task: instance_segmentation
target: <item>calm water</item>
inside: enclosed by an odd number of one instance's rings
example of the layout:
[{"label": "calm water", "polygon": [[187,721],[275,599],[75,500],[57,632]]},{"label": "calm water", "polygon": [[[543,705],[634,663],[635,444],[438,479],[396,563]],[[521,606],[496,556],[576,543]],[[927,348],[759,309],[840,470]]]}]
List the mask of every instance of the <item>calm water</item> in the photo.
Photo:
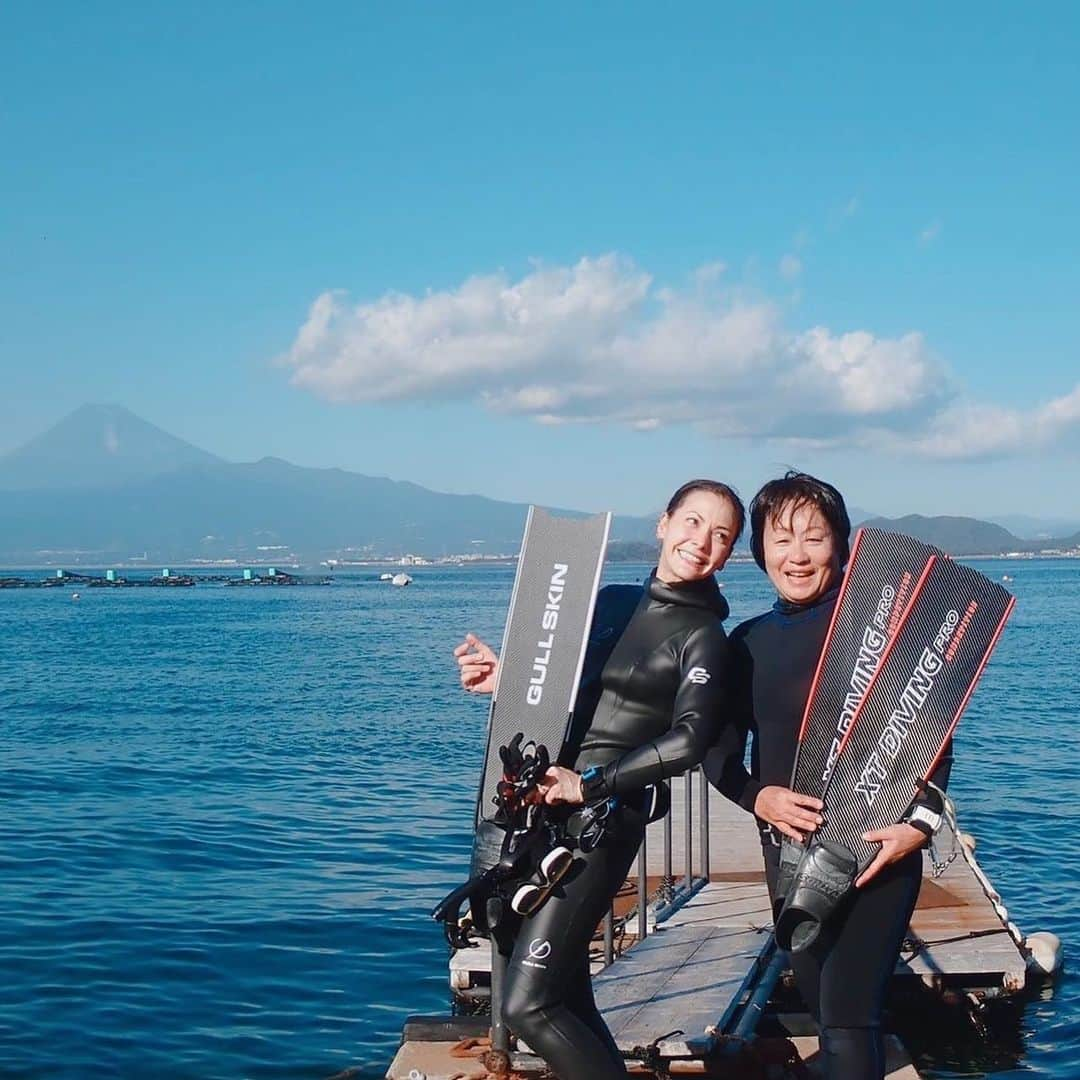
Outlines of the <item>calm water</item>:
[{"label": "calm water", "polygon": [[[84,590],[76,603],[67,589],[0,592],[0,971],[0,1076],[323,1077],[351,1066],[381,1076],[408,1013],[447,1011],[446,951],[427,910],[463,874],[486,716],[484,703],[460,693],[448,652],[466,627],[498,641],[512,578],[509,568],[417,569],[413,587],[394,590],[368,574],[341,578],[330,588],[281,589]],[[1080,843],[1077,838],[1080,617],[1080,561],[979,564],[991,577],[1010,572],[1020,604],[961,727],[953,785],[965,827],[979,838],[979,856],[1022,928],[1057,931],[1074,959],[1080,954]],[[1071,974],[1026,1004],[1018,1029],[974,1056],[971,1044],[926,1046],[921,1065],[939,1076],[1080,1076],[1080,988]],[[768,585],[754,567],[738,565],[723,575],[735,622],[769,603]],[[616,567],[608,580],[638,580],[642,567]]]}]

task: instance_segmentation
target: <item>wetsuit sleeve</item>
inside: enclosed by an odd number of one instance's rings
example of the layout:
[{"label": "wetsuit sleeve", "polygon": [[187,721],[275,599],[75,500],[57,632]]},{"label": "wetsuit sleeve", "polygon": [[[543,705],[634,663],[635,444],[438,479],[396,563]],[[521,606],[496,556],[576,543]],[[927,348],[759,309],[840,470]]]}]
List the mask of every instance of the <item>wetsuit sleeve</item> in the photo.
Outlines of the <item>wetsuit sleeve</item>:
[{"label": "wetsuit sleeve", "polygon": [[722,727],[717,740],[709,750],[703,762],[703,769],[710,783],[726,797],[748,811],[753,812],[755,802],[762,785],[745,767],[746,748],[753,726],[749,651],[737,632],[730,641],[729,680],[730,689],[729,708],[729,722]]},{"label": "wetsuit sleeve", "polygon": [[[938,764],[929,779],[937,788],[946,791],[954,760],[953,743],[950,738],[945,747],[944,751]],[[941,797],[930,787],[916,798],[915,803],[927,805],[939,813],[943,808]]]},{"label": "wetsuit sleeve", "polygon": [[[908,820],[919,808],[924,808],[935,815],[941,815],[944,810],[942,798],[934,788],[928,785],[913,801],[905,817],[908,822],[921,831],[929,838],[934,830],[928,822],[920,820]],[[942,791],[946,791],[954,759],[952,739],[947,742],[940,760],[929,778],[930,782]]]},{"label": "wetsuit sleeve", "polygon": [[679,654],[679,685],[673,706],[671,727],[665,734],[628,752],[603,768],[602,775],[589,785],[588,798],[633,792],[659,780],[684,772],[700,763],[725,722],[729,651],[726,637],[721,626],[717,623],[697,628],[688,635]]}]

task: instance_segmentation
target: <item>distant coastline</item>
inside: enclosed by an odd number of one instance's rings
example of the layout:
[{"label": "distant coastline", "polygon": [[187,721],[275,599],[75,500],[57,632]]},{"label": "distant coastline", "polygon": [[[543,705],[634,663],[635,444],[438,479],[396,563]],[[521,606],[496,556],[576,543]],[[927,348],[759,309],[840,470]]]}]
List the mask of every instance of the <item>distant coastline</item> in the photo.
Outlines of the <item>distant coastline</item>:
[{"label": "distant coastline", "polygon": [[[518,555],[499,555],[480,558],[468,556],[450,556],[406,562],[401,556],[357,561],[323,560],[317,562],[284,560],[273,561],[233,559],[213,560],[184,560],[162,561],[160,565],[143,561],[82,561],[72,560],[43,563],[13,562],[0,562],[0,576],[8,572],[53,573],[61,569],[75,570],[85,573],[113,570],[156,575],[167,566],[173,573],[219,571],[265,570],[272,568],[290,572],[299,571],[330,573],[337,571],[349,573],[404,568],[425,569],[503,567],[516,565]],[[1028,562],[1042,560],[1080,560],[1080,550],[1048,550],[1036,552],[987,553],[962,553],[951,556],[959,559],[1005,562]],[[623,565],[651,565],[653,558],[609,557],[606,562]],[[752,564],[754,560],[749,554],[735,553],[728,564],[743,565]]]},{"label": "distant coastline", "polygon": [[[441,565],[495,565],[515,560],[529,504],[432,491],[417,484],[338,469],[300,467],[272,457],[249,463],[227,462],[152,425],[119,406],[86,405],[22,447],[0,458],[0,565],[25,569],[87,568],[148,569],[176,566],[217,569],[263,566],[336,568]],[[1080,556],[1080,521],[1060,516],[1052,520],[1065,534],[1025,540],[994,521],[955,516],[874,517],[851,506],[852,522],[908,534],[955,557],[1055,558]],[[613,516],[609,562],[652,562],[658,509],[654,514]],[[549,506],[554,513],[581,518],[584,512]],[[745,535],[734,558],[750,559]]]}]

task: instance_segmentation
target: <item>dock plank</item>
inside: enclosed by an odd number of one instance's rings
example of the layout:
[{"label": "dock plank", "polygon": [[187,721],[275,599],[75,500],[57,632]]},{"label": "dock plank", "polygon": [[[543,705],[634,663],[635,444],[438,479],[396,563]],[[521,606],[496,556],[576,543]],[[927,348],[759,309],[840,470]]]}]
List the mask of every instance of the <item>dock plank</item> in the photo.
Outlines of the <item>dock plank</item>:
[{"label": "dock plank", "polygon": [[697,924],[760,931],[771,927],[772,919],[767,889],[764,882],[709,882],[662,924],[665,928]]},{"label": "dock plank", "polygon": [[658,1042],[658,1050],[665,1057],[691,1057],[705,1054],[713,1041],[709,1031],[725,1012],[766,939],[764,933],[691,923],[660,930],[635,946],[593,981],[597,1004],[621,1050],[628,1053],[680,1028],[683,1033]]},{"label": "dock plank", "polygon": [[[659,1054],[672,1062],[672,1073],[692,1075],[703,1068],[700,1056],[710,1048],[710,1030],[723,1016],[767,938],[772,920],[753,817],[713,793],[710,802],[710,881],[664,919],[650,936],[631,945],[615,964],[594,975],[595,998],[621,1049],[628,1054],[678,1029],[685,1034],[658,1041]],[[1008,992],[1023,986],[1025,960],[1004,927],[969,864],[959,855],[939,878],[932,879],[930,857],[926,857],[922,892],[908,932],[915,950],[903,953],[894,978],[947,982],[966,989],[1002,987]],[[684,877],[687,846],[682,780],[673,784],[673,878]],[[453,985],[469,987],[471,975],[490,971],[490,950],[484,941],[479,948],[458,953],[450,962]],[[657,889],[666,870],[662,842],[664,825],[657,823],[649,827],[646,857],[634,869],[648,874],[650,891]],[[901,1054],[894,1054],[889,1078],[914,1080],[918,1075]],[[700,874],[701,844],[696,823],[689,839],[694,873]],[[460,1080],[472,1075],[474,1066],[448,1062],[442,1068]],[[411,1068],[420,1059],[404,1055],[390,1075],[400,1075],[407,1060]],[[694,778],[693,813],[698,814],[700,779]],[[810,1059],[817,1047],[813,1039],[798,1047]],[[541,1062],[524,1054],[514,1059],[537,1068]],[[440,1068],[420,1069],[432,1079],[440,1074]]]}]

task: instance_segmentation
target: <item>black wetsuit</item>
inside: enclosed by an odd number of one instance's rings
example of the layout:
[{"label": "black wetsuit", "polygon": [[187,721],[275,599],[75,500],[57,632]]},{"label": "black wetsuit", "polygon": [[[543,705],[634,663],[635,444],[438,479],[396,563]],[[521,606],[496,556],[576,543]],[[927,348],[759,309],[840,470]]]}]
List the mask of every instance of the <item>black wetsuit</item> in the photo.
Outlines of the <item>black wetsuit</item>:
[{"label": "black wetsuit", "polygon": [[[790,957],[799,989],[820,1030],[822,1052],[829,1080],[877,1080],[884,1075],[884,1049],[880,1027],[886,991],[920,889],[922,854],[917,851],[882,871],[869,885],[854,892],[826,925],[814,947]],[[834,589],[812,605],[795,605],[779,600],[771,611],[741,624],[731,635],[731,723],[705,760],[705,772],[723,794],[751,812],[762,786],[790,786],[799,730],[810,686],[839,591]],[[758,818],[770,896],[774,897],[780,838],[779,832]],[[951,750],[932,775],[933,782],[944,789],[951,765]],[[752,735],[751,772],[744,767],[746,740]],[[939,800],[931,793],[919,799],[939,812]]]},{"label": "black wetsuit", "polygon": [[[518,927],[507,976],[503,1008],[507,1026],[542,1057],[560,1080],[604,1080],[627,1075],[622,1058],[593,1001],[588,958],[588,945],[638,852],[646,821],[643,807],[645,786],[695,766],[718,736],[726,715],[728,645],[720,622],[728,610],[712,576],[707,581],[668,586],[651,577],[627,625],[624,614],[627,586],[602,591],[593,625],[569,755],[565,755],[579,771],[595,765],[603,770],[597,789],[620,799],[603,840],[591,853],[576,853],[575,863],[545,906]],[[573,833],[574,813],[567,824]]]}]

